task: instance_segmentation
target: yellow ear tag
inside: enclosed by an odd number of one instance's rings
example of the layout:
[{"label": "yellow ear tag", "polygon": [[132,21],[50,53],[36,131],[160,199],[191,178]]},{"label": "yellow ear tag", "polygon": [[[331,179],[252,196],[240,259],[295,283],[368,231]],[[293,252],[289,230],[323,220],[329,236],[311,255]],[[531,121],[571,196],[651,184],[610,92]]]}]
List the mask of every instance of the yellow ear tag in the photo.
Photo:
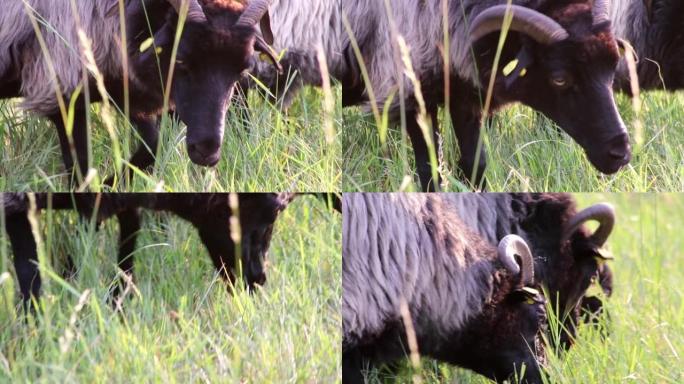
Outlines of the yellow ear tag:
[{"label": "yellow ear tag", "polygon": [[151,37],[142,42],[139,48],[139,50],[141,53],[145,51],[150,48],[153,44],[154,43],[154,39]]},{"label": "yellow ear tag", "polygon": [[270,62],[271,60],[269,56],[264,53],[260,53],[259,55],[259,59],[262,61],[266,62]]},{"label": "yellow ear tag", "polygon": [[163,51],[162,47],[156,47],[155,51],[156,55],[158,55]]},{"label": "yellow ear tag", "polygon": [[526,75],[527,71],[526,67],[525,69],[524,67],[521,71],[519,76],[522,77],[524,77]]},{"label": "yellow ear tag", "polygon": [[505,65],[502,72],[503,72],[504,76],[508,76],[514,71],[518,64],[518,59],[514,59]]}]

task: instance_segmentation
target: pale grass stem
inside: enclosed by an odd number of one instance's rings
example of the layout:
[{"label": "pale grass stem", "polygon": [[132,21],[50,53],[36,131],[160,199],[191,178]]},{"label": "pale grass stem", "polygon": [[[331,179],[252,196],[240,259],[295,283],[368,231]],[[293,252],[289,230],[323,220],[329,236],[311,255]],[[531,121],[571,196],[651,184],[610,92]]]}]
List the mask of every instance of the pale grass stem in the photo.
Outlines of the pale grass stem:
[{"label": "pale grass stem", "polygon": [[63,354],[68,352],[74,340],[78,335],[78,331],[76,327],[76,323],[78,319],[78,315],[85,305],[91,293],[91,289],[86,289],[80,296],[78,301],[71,314],[69,318],[68,324],[64,331],[63,335],[59,336],[59,340],[60,352]]},{"label": "pale grass stem", "polygon": [[[484,106],[480,123],[480,127],[485,127],[485,123],[488,117],[491,106],[491,101],[493,93],[493,89],[498,70],[498,66],[505,41],[513,18],[513,14],[511,10],[512,0],[507,0],[507,10],[504,18],[495,56],[492,65],[492,70],[487,88]],[[471,180],[474,180],[476,175],[477,175],[479,163],[478,159],[480,158],[483,147],[483,133],[484,129],[480,129],[480,133],[478,137],[478,141],[475,154],[475,166],[471,175]]]},{"label": "pale grass stem", "polygon": [[[413,69],[409,49],[402,35],[396,37],[401,56],[404,67],[404,73],[413,85],[415,98],[418,105],[418,112],[416,118],[419,127],[427,145],[432,172],[432,179],[437,180],[439,165],[436,150],[436,144],[433,139],[433,129],[435,129],[428,121],[427,111],[425,101],[422,93],[420,81]],[[437,184],[435,187],[439,187]]]},{"label": "pale grass stem", "polygon": [[641,118],[642,112],[642,104],[636,64],[637,60],[636,53],[632,45],[624,39],[623,43],[625,48],[625,59],[627,63],[630,80],[630,88],[632,95],[632,105],[635,115],[633,122],[634,132],[634,140],[638,148],[642,147],[644,142],[643,127],[643,123]]},{"label": "pale grass stem", "polygon": [[[32,234],[36,245],[37,259],[39,270],[43,270],[47,264],[47,258],[41,234],[35,197],[35,193],[27,193],[27,197],[29,201],[29,209],[27,215],[28,220],[30,224]],[[35,298],[31,298],[31,300],[35,300]]]},{"label": "pale grass stem", "polygon": [[[229,196],[228,203],[231,211],[231,215],[229,219],[230,229],[230,237],[235,245],[235,266],[239,276],[242,276],[242,270],[245,266],[242,265],[241,250],[241,232],[239,204],[239,197],[237,193],[230,193]],[[221,267],[226,269],[226,266]]]},{"label": "pale grass stem", "polygon": [[323,101],[322,105],[323,115],[323,129],[327,143],[330,144],[334,143],[335,131],[333,121],[335,102],[332,91],[329,71],[323,48],[321,44],[318,44],[316,48],[317,56],[321,74],[322,81]]},{"label": "pale grass stem", "polygon": [[346,14],[343,14],[342,21],[344,27],[350,40],[350,43],[359,66],[363,80],[366,85],[366,90],[369,100],[370,108],[378,127],[382,127],[382,120],[376,97],[374,92],[366,64],[357,41],[354,35],[353,31]]},{"label": "pale grass stem", "polygon": [[400,312],[406,332],[407,340],[410,354],[409,356],[410,362],[414,371],[412,378],[413,383],[418,384],[422,383],[422,379],[419,373],[421,367],[420,356],[417,339],[414,326],[406,299],[403,295],[400,299]]}]

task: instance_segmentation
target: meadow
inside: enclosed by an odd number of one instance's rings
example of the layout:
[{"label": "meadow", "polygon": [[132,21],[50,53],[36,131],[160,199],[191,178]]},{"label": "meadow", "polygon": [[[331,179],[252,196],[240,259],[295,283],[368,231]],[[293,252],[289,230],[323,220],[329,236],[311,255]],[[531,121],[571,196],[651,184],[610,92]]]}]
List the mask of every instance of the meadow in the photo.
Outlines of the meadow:
[{"label": "meadow", "polygon": [[[608,315],[601,318],[599,328],[584,326],[580,328],[578,340],[573,348],[559,356],[550,353],[545,383],[680,383],[684,381],[684,372],[681,361],[684,350],[684,262],[681,249],[684,245],[680,231],[684,223],[684,194],[602,194],[576,194],[580,207],[603,201],[611,202],[617,207],[617,222],[607,246],[616,259],[609,264],[614,273],[614,291],[612,297],[604,300]],[[423,358],[419,371],[411,371],[405,362],[397,373],[390,374],[376,369],[368,373],[369,382],[411,382],[434,383],[489,383],[486,379],[470,372]],[[589,293],[600,293],[599,288],[593,287]],[[601,329],[606,330],[607,337],[603,340]]]},{"label": "meadow", "polygon": [[[170,215],[146,214],[136,253],[136,287],[123,302],[123,312],[115,312],[108,302],[108,288],[116,279],[117,220],[109,220],[98,230],[79,220],[74,213],[43,213],[39,219],[44,247],[41,267],[44,283],[40,314],[24,319],[15,293],[17,289],[10,249],[4,230],[0,230],[0,382],[181,382],[280,383],[334,383],[341,379],[340,353],[341,245],[341,216],[313,197],[306,196],[295,199],[276,221],[269,254],[266,285],[251,295],[240,287],[232,296],[216,274],[207,253],[191,225]],[[77,269],[75,276],[64,281],[61,276],[64,255],[72,255]]]},{"label": "meadow", "polygon": [[[642,104],[640,114],[635,114],[631,100],[623,95],[617,96],[619,110],[630,134],[633,156],[629,165],[614,175],[603,175],[590,164],[582,148],[552,122],[530,108],[517,105],[498,112],[489,121],[482,138],[487,160],[485,173],[487,191],[547,191],[588,192],[611,191],[617,192],[672,191],[684,191],[684,97],[683,93],[647,92],[641,95]],[[344,191],[411,191],[420,189],[415,171],[413,150],[409,138],[399,129],[393,129],[385,124],[377,125],[372,117],[358,109],[346,110],[342,140],[344,155],[342,187]],[[479,189],[464,181],[457,167],[459,156],[458,145],[450,123],[445,124],[446,111],[440,110],[441,142],[438,169],[443,178],[442,190],[461,191]],[[387,130],[387,137],[384,143],[380,140],[380,130]],[[642,128],[637,128],[637,121],[641,122]]]},{"label": "meadow", "polygon": [[[84,186],[81,179],[75,186],[97,191],[195,191],[264,192],[289,190],[298,191],[339,191],[341,183],[341,147],[339,139],[342,115],[339,101],[341,90],[337,87],[332,89],[337,102],[331,114],[324,112],[324,96],[320,90],[309,88],[299,94],[290,108],[285,112],[275,104],[266,101],[262,89],[250,92],[248,107],[234,102],[228,109],[220,162],[215,168],[207,168],[193,164],[188,157],[185,143],[186,125],[165,116],[161,123],[159,148],[154,169],[147,173],[125,164],[139,144],[138,135],[120,112],[117,116],[112,136],[104,125],[100,106],[96,104],[90,107],[90,136],[93,174]],[[18,106],[18,100],[0,100],[0,191],[70,191],[69,178],[63,164],[56,130],[48,120],[23,112]],[[125,169],[134,169],[135,174],[130,185],[118,184],[113,189],[103,185],[104,179],[116,173],[116,163],[122,163]],[[114,141],[122,148],[118,156],[114,149]]]}]

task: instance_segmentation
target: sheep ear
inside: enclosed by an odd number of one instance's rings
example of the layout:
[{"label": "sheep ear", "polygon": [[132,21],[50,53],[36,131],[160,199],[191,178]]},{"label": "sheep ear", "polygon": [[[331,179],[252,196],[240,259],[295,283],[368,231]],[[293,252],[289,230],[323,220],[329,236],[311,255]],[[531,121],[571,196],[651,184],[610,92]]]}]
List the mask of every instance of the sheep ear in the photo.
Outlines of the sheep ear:
[{"label": "sheep ear", "polygon": [[514,298],[519,301],[530,305],[545,302],[539,291],[533,288],[529,287],[524,287],[517,290],[512,293]]},{"label": "sheep ear", "polygon": [[272,64],[280,75],[283,73],[283,69],[278,60],[277,55],[274,51],[266,42],[263,37],[259,34],[257,34],[255,40],[254,47],[255,51],[262,53]]},{"label": "sheep ear", "polygon": [[522,47],[515,59],[506,64],[502,70],[502,73],[505,78],[505,85],[506,89],[510,89],[517,79],[523,77],[527,74],[528,69],[534,60],[532,55],[526,47]]}]

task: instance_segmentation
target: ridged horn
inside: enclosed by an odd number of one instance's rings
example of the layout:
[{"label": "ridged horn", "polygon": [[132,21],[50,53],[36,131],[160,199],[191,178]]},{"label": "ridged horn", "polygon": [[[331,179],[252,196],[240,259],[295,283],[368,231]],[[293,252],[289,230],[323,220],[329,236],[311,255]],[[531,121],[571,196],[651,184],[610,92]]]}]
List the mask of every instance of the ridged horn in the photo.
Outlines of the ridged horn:
[{"label": "ridged horn", "polygon": [[[261,21],[261,20],[267,12],[270,4],[270,0],[253,0],[249,2],[246,8],[243,12],[238,20],[235,25],[239,27],[250,27],[255,25]],[[268,32],[264,32],[264,34],[268,39]]]},{"label": "ridged horn", "polygon": [[568,38],[569,34],[563,27],[554,20],[547,16],[535,10],[517,5],[498,5],[486,9],[476,16],[470,25],[469,34],[472,44],[484,36],[490,33],[501,30],[507,13],[511,11],[512,15],[510,30],[524,34],[541,44],[548,45],[560,42]]},{"label": "ridged horn", "polygon": [[610,0],[594,0],[593,7],[592,6],[593,25],[598,25],[610,21]]},{"label": "ridged horn", "polygon": [[[531,252],[527,244],[520,236],[510,234],[501,239],[498,245],[498,258],[507,270],[516,275],[520,272],[520,284],[523,286],[528,286],[534,283],[534,260]],[[520,259],[520,266],[515,258],[516,254]]]},{"label": "ridged horn", "polygon": [[180,13],[182,2],[189,2],[188,9],[187,20],[193,22],[199,23],[203,23],[207,21],[206,15],[197,0],[167,0],[177,12]]},{"label": "ridged horn", "polygon": [[569,239],[578,228],[587,221],[594,220],[598,222],[599,226],[591,237],[592,241],[599,247],[605,243],[612,231],[615,221],[615,211],[613,206],[608,203],[598,203],[582,210],[569,219],[562,234],[561,241],[563,242]]}]

